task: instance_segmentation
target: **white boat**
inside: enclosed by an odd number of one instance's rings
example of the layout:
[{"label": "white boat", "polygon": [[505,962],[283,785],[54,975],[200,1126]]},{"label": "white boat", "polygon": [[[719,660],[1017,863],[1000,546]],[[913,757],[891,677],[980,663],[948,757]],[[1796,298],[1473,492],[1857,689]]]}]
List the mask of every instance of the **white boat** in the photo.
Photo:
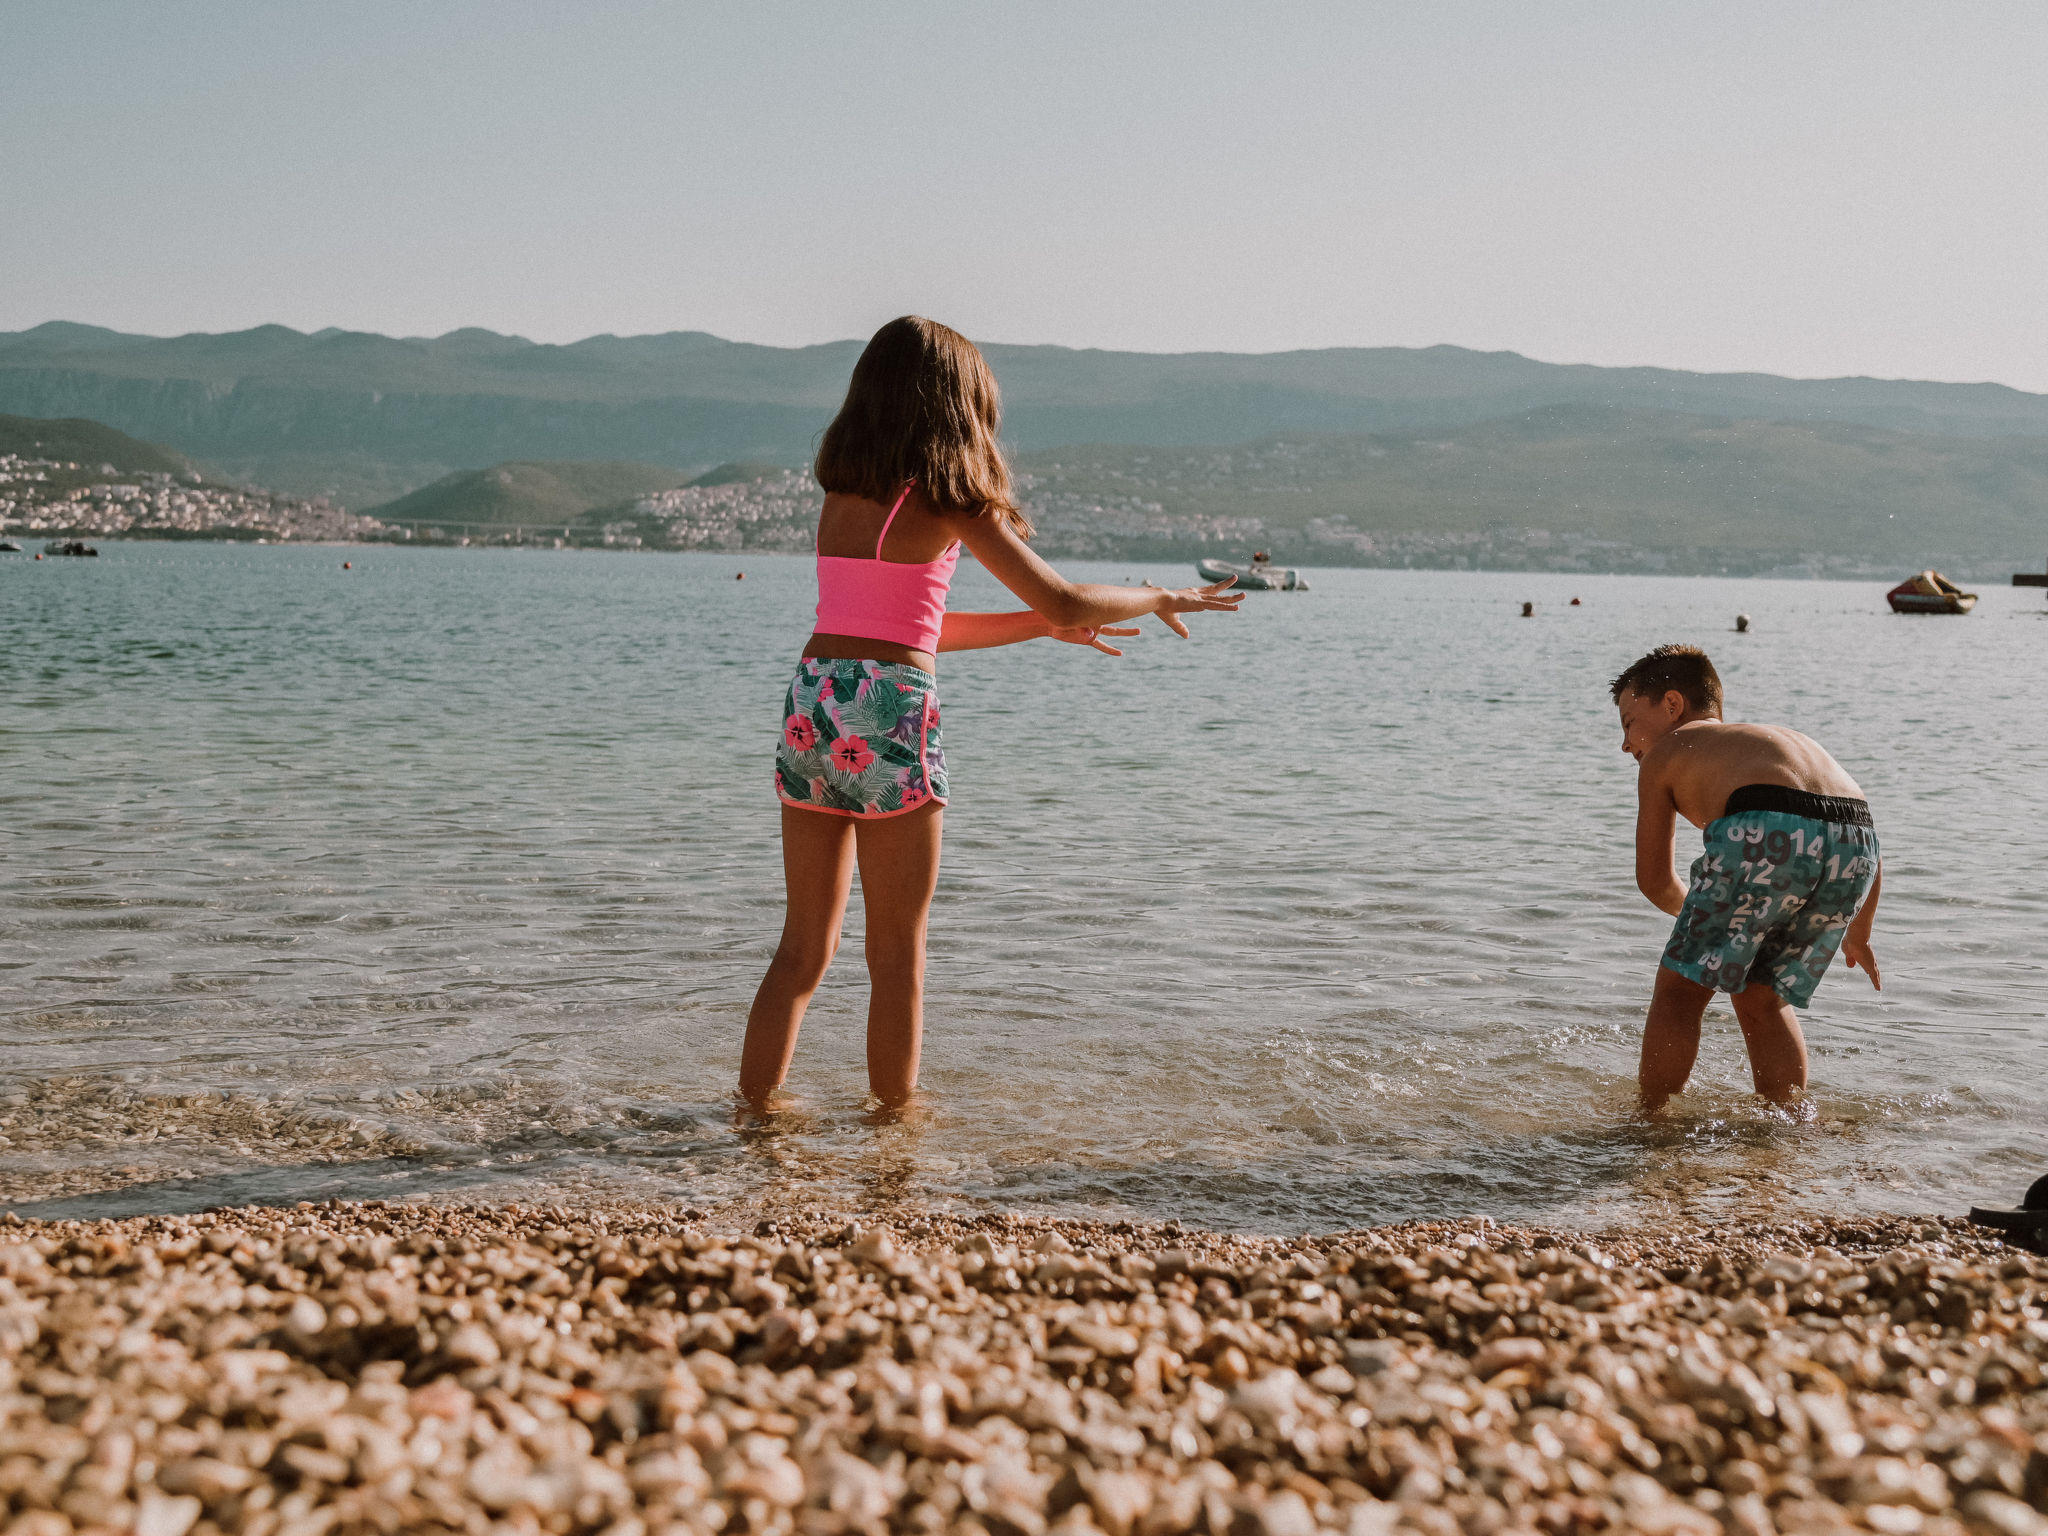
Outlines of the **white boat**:
[{"label": "white boat", "polygon": [[1255,554],[1250,565],[1238,565],[1219,560],[1205,559],[1198,561],[1196,569],[1205,582],[1233,581],[1236,587],[1248,590],[1287,591],[1306,591],[1310,586],[1297,569],[1273,564],[1264,553]]}]

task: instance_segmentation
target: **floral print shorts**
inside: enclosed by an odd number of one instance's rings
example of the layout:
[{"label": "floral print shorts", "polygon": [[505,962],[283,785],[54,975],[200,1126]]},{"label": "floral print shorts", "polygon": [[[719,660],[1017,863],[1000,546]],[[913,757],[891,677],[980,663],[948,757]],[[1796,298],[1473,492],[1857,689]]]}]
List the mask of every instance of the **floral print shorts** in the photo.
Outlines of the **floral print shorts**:
[{"label": "floral print shorts", "polygon": [[805,658],[799,665],[785,695],[781,733],[776,756],[776,791],[784,804],[845,816],[875,818],[900,815],[933,800],[943,804],[948,795],[936,679],[930,672],[907,665],[866,660]]},{"label": "floral print shorts", "polygon": [[1768,810],[1742,810],[1710,822],[1704,830],[1705,850],[1692,866],[1690,888],[1663,956],[1662,965],[1700,984],[1733,993],[1761,981],[1794,1007],[1805,1009],[1875,879],[1880,847],[1864,810],[1861,824]]}]

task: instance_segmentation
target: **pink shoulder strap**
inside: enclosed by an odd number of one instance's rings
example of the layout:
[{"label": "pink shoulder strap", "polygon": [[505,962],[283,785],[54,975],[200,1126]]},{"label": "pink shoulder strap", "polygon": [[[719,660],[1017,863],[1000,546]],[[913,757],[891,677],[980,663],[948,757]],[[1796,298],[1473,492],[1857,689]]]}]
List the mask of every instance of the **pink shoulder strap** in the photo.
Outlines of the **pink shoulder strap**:
[{"label": "pink shoulder strap", "polygon": [[876,543],[874,559],[880,560],[882,547],[894,519],[915,483],[914,479],[906,483],[889,512]]}]

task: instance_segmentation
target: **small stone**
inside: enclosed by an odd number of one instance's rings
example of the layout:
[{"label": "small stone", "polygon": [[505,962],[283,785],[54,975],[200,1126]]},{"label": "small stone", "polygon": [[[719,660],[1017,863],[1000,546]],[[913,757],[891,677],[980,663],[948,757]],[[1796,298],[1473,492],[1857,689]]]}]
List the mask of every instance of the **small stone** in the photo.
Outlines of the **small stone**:
[{"label": "small stone", "polygon": [[1092,1471],[1083,1475],[1081,1480],[1095,1513],[1097,1522],[1108,1536],[1129,1536],[1135,1526],[1152,1506],[1153,1492],[1150,1480],[1140,1472]]},{"label": "small stone", "polygon": [[1135,1355],[1140,1347],[1140,1340],[1137,1334],[1127,1329],[1096,1324],[1076,1319],[1066,1325],[1065,1336],[1083,1347],[1103,1356],[1114,1359],[1126,1359]]},{"label": "small stone", "polygon": [[487,1510],[504,1511],[525,1500],[531,1464],[513,1443],[501,1439],[486,1449],[470,1463],[465,1478],[465,1488]]},{"label": "small stone", "polygon": [[1354,1376],[1365,1380],[1378,1375],[1399,1359],[1401,1354],[1400,1346],[1392,1341],[1382,1340],[1354,1340],[1344,1340],[1345,1363]]},{"label": "small stone", "polygon": [[137,1506],[132,1536],[186,1536],[203,1511],[200,1498],[187,1495],[173,1496],[145,1493]]},{"label": "small stone", "polygon": [[889,1480],[882,1471],[861,1458],[833,1448],[817,1458],[805,1480],[809,1501],[839,1517],[852,1527],[866,1528],[880,1526],[894,1509],[895,1496]]},{"label": "small stone", "polygon": [[895,1246],[887,1233],[878,1229],[864,1234],[845,1248],[845,1253],[852,1259],[887,1269],[894,1263],[896,1256]]},{"label": "small stone", "polygon": [[1991,1490],[1977,1490],[1963,1499],[1962,1510],[1967,1518],[2001,1536],[2048,1536],[2048,1519],[2022,1500]]},{"label": "small stone", "polygon": [[1240,1382],[1249,1377],[1250,1365],[1243,1351],[1233,1344],[1220,1352],[1213,1363],[1211,1369],[1213,1378],[1226,1384]]},{"label": "small stone", "polygon": [[1398,1504],[1369,1499],[1348,1506],[1340,1515],[1340,1524],[1345,1536],[1391,1536],[1401,1518],[1402,1512]]},{"label": "small stone", "polygon": [[338,1484],[348,1480],[351,1465],[346,1458],[315,1447],[297,1444],[290,1444],[281,1448],[278,1454],[280,1460],[301,1478]]},{"label": "small stone", "polygon": [[1307,1378],[1310,1385],[1320,1391],[1336,1397],[1346,1397],[1356,1388],[1357,1379],[1342,1366],[1333,1363],[1322,1367]]},{"label": "small stone", "polygon": [[1538,1365],[1545,1359],[1547,1351],[1543,1343],[1535,1339],[1516,1337],[1503,1337],[1482,1345],[1472,1358],[1473,1373],[1485,1381],[1511,1367]]},{"label": "small stone", "polygon": [[1302,1495],[1292,1489],[1280,1489],[1250,1508],[1251,1521],[1259,1536],[1316,1536],[1317,1529],[1314,1517]]},{"label": "small stone", "polygon": [[638,1495],[651,1501],[667,1503],[696,1502],[709,1490],[711,1481],[696,1453],[686,1445],[644,1457],[632,1463],[628,1470],[628,1484]]},{"label": "small stone", "polygon": [[243,1491],[253,1484],[256,1475],[248,1468],[208,1458],[194,1458],[169,1464],[157,1474],[157,1485],[168,1493],[197,1495],[204,1503],[215,1503],[231,1494]]},{"label": "small stone", "polygon": [[467,1366],[479,1367],[497,1364],[501,1357],[500,1347],[490,1331],[479,1323],[464,1323],[454,1329],[443,1344],[443,1352],[451,1362]]}]

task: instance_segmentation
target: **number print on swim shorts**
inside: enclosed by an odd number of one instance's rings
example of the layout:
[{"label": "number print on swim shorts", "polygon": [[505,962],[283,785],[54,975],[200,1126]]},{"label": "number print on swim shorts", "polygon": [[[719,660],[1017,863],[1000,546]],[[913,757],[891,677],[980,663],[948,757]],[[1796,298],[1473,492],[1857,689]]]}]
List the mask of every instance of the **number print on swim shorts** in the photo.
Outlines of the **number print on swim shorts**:
[{"label": "number print on swim shorts", "polygon": [[1663,957],[1663,965],[1697,982],[1728,992],[1741,991],[1754,980],[1770,986],[1795,1007],[1807,1006],[1875,876],[1880,850],[1873,828],[1823,821],[1779,811],[1745,811],[1710,822],[1704,832],[1705,850],[1692,866],[1690,888]]}]

